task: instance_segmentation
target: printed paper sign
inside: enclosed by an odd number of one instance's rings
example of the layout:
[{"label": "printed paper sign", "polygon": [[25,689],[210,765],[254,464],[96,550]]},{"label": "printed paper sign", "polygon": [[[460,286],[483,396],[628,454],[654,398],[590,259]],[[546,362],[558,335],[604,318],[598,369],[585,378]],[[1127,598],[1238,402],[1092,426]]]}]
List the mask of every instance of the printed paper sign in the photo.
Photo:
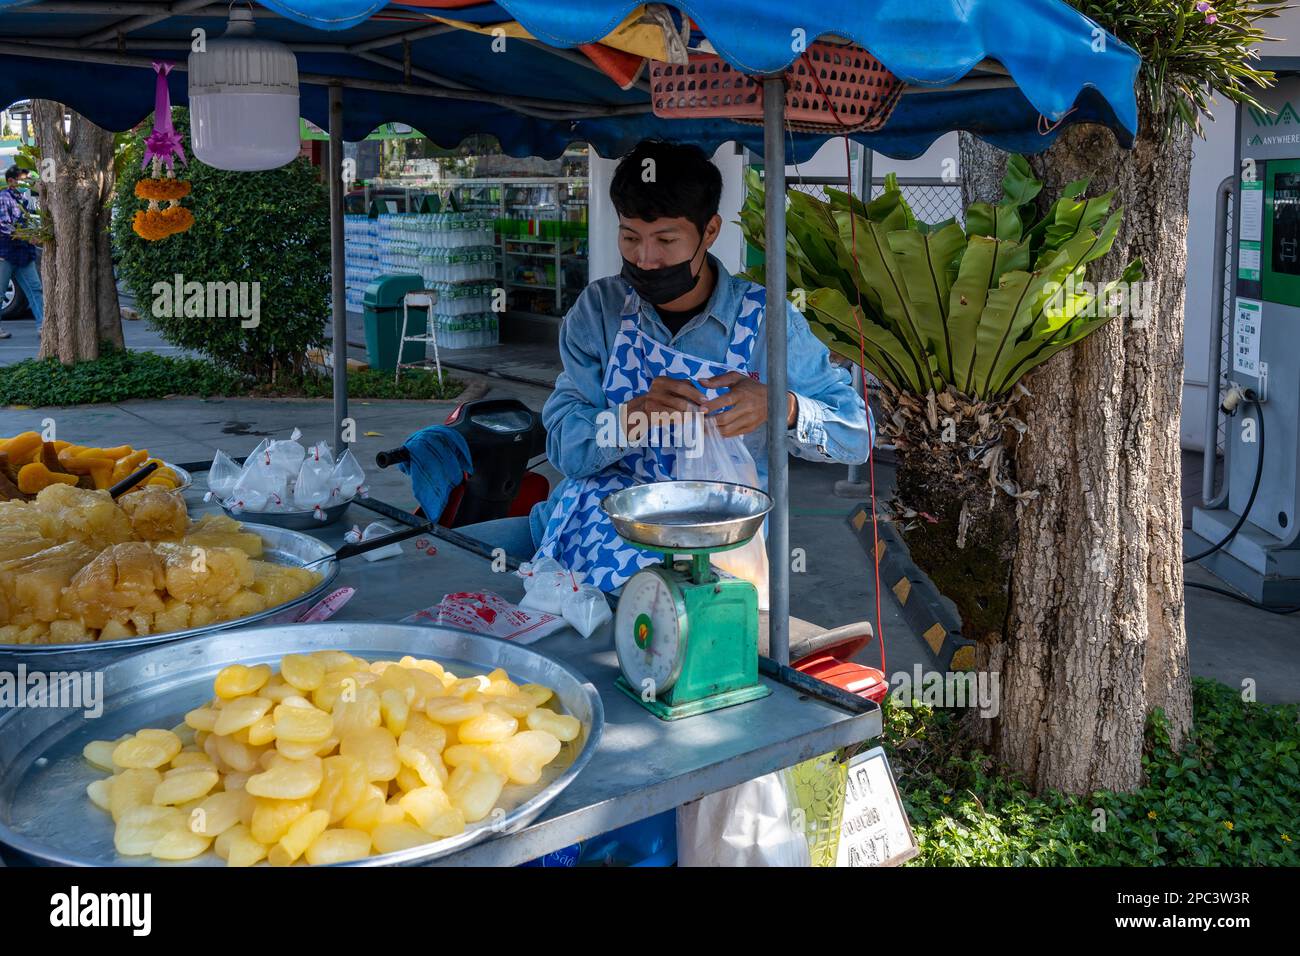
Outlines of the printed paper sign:
[{"label": "printed paper sign", "polygon": [[1263,181],[1242,181],[1241,186],[1241,199],[1242,205],[1240,221],[1240,240],[1258,243],[1262,239],[1262,231],[1264,187]]},{"label": "printed paper sign", "polygon": [[1235,312],[1233,330],[1234,371],[1255,377],[1259,376],[1259,353],[1261,318],[1261,302],[1238,298],[1235,304]]},{"label": "printed paper sign", "polygon": [[1261,257],[1261,244],[1257,242],[1242,241],[1239,246],[1238,257],[1238,277],[1243,280],[1260,281]]},{"label": "printed paper sign", "polygon": [[854,758],[848,765],[845,800],[836,863],[837,867],[893,866],[901,864],[919,852],[883,749],[878,747]]}]

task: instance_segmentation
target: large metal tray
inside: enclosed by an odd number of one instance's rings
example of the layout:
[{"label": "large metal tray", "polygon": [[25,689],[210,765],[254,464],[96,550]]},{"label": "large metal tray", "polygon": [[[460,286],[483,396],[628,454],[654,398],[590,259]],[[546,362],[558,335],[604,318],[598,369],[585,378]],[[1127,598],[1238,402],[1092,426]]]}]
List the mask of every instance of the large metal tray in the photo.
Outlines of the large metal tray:
[{"label": "large metal tray", "polygon": [[744,485],[720,481],[681,480],[656,482],[634,486],[607,496],[601,503],[617,533],[630,542],[664,549],[693,550],[725,549],[736,546],[750,539],[757,533],[772,505],[772,499],[762,491]]},{"label": "large metal tray", "polygon": [[[252,615],[179,631],[105,641],[42,645],[0,644],[0,671],[14,671],[19,663],[25,664],[29,670],[86,670],[97,669],[148,646],[172,642],[255,623],[271,624],[292,623],[304,609],[303,605],[319,600],[330,587],[338,573],[338,563],[332,560],[317,568],[323,577],[314,588],[295,599]],[[300,532],[246,522],[243,527],[262,536],[265,549],[263,559],[280,564],[301,566],[334,553],[334,549],[315,538]]]},{"label": "large metal tray", "polygon": [[544,772],[537,785],[507,787],[499,804],[506,812],[486,818],[459,835],[405,851],[358,861],[356,865],[412,865],[439,858],[498,833],[511,833],[528,825],[583,769],[599,745],[604,723],[602,702],[594,686],[570,667],[525,646],[450,629],[410,625],[327,622],[224,633],[147,650],[103,668],[103,716],[88,720],[81,709],[29,708],[11,710],[0,717],[0,855],[10,865],[223,865],[211,851],[184,863],[165,863],[142,857],[120,858],[114,850],[112,818],[89,801],[85,786],[106,775],[83,759],[81,749],[93,739],[112,739],[144,727],[169,728],[181,722],[185,713],[211,698],[214,675],[228,663],[277,663],[284,654],[339,648],[370,660],[399,658],[407,654],[437,659],[460,677],[502,668],[516,681],[539,683],[555,690],[561,710],[581,720],[583,731]]}]

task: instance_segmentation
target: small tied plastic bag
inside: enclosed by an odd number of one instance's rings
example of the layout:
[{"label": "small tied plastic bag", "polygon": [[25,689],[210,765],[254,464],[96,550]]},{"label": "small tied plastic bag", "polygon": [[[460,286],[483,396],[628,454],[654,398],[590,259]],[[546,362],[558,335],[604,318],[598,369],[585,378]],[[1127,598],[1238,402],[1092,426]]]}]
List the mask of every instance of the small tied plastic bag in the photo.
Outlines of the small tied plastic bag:
[{"label": "small tied plastic bag", "polygon": [[271,442],[267,449],[270,467],[282,472],[291,479],[297,475],[306,455],[306,451],[298,440],[302,434],[299,429],[294,427],[290,439]]},{"label": "small tied plastic bag", "polygon": [[241,469],[224,451],[218,450],[215,455],[207,476],[209,491],[205,496],[205,500],[210,500],[213,496],[222,501],[230,497],[241,473]]},{"label": "small tied plastic bag", "polygon": [[586,583],[583,576],[575,574],[554,558],[544,557],[534,562],[521,564],[518,573],[523,580],[525,595],[518,606],[561,616],[585,638],[590,636],[600,625],[613,618],[606,596],[598,588]]},{"label": "small tied plastic bag", "polygon": [[[759,488],[756,465],[741,436],[722,437],[713,418],[696,413],[693,434],[697,437],[698,447],[679,448],[676,453],[676,479],[681,480],[723,481]],[[710,563],[716,568],[753,584],[757,590],[760,611],[769,609],[768,579],[769,569],[764,533],[761,527],[752,539],[740,548],[710,554]]]},{"label": "small tied plastic bag", "polygon": [[245,511],[257,512],[286,510],[288,505],[287,498],[288,478],[281,470],[272,466],[268,452],[264,451],[254,457],[250,456],[232,490],[228,503],[233,514]]},{"label": "small tied plastic bag", "polygon": [[364,493],[365,474],[349,448],[339,459],[331,475],[331,502],[338,503],[349,500]]},{"label": "small tied plastic bag", "polygon": [[331,478],[336,465],[327,444],[322,442],[314,446],[305,456],[299,468],[293,489],[292,498],[294,508],[301,511],[312,510],[317,520],[325,520],[324,505],[329,501],[333,487]]}]

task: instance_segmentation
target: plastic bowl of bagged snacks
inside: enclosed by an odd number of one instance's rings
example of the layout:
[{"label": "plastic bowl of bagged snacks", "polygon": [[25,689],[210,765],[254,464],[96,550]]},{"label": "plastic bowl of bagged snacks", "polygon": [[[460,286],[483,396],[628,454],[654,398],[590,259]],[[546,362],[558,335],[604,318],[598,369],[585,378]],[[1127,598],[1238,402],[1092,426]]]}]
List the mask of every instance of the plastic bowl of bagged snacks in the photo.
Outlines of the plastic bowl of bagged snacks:
[{"label": "plastic bowl of bagged snacks", "polygon": [[288,440],[262,440],[239,465],[223,451],[218,451],[208,472],[209,495],[232,517],[291,530],[309,531],[336,523],[344,516],[352,499],[364,493],[365,474],[349,449],[336,460],[328,443],[321,441],[307,449],[298,440],[302,434],[296,428]]}]

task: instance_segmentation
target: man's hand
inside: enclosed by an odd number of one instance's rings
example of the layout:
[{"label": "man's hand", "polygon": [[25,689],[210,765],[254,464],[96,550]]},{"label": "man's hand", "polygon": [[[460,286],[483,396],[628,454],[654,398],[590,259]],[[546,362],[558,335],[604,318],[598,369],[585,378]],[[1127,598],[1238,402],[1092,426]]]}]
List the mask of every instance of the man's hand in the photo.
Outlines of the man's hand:
[{"label": "man's hand", "polygon": [[[700,379],[700,384],[708,388],[728,388],[728,393],[703,403],[707,413],[711,415],[719,409],[728,408],[714,419],[722,438],[748,434],[757,430],[767,421],[767,387],[743,373],[732,371],[715,377]],[[787,393],[787,428],[792,426],[797,414],[797,404],[793,393]]]},{"label": "man's hand", "polygon": [[625,403],[626,412],[630,415],[635,412],[647,414],[658,412],[670,412],[687,413],[701,409],[705,403],[705,396],[691,381],[661,376],[653,380],[650,388],[646,393],[631,399]]}]

